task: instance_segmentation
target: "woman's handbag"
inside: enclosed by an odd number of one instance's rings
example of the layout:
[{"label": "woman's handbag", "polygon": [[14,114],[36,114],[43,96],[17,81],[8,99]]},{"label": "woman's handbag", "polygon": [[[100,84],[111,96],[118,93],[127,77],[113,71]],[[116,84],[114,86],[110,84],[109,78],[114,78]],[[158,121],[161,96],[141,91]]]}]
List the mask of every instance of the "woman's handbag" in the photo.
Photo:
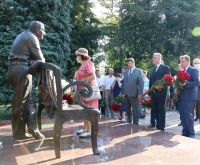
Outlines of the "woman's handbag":
[{"label": "woman's handbag", "polygon": [[98,86],[91,86],[93,90],[93,92],[91,96],[92,97],[86,98],[82,97],[82,101],[85,102],[97,100],[100,100],[101,98],[101,96],[100,91]]}]

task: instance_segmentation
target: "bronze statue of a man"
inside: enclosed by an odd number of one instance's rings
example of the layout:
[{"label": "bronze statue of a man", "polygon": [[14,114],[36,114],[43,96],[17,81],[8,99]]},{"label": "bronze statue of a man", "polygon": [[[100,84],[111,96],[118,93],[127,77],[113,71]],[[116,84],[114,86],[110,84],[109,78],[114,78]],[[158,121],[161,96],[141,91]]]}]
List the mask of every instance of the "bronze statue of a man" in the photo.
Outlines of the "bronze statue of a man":
[{"label": "bronze statue of a man", "polygon": [[[23,32],[17,36],[13,43],[11,47],[10,54],[8,58],[9,62],[8,71],[8,80],[12,87],[14,92],[13,94],[12,109],[12,118],[11,116],[13,135],[13,139],[26,139],[34,137],[36,139],[43,139],[44,135],[40,133],[40,132],[37,126],[36,117],[36,104],[34,99],[32,95],[32,75],[29,74],[28,71],[31,63],[36,60],[40,60],[45,61],[40,47],[39,40],[42,40],[45,34],[45,29],[44,24],[38,21],[32,21],[29,26],[29,30]],[[29,134],[26,132],[25,125],[27,124]]]}]

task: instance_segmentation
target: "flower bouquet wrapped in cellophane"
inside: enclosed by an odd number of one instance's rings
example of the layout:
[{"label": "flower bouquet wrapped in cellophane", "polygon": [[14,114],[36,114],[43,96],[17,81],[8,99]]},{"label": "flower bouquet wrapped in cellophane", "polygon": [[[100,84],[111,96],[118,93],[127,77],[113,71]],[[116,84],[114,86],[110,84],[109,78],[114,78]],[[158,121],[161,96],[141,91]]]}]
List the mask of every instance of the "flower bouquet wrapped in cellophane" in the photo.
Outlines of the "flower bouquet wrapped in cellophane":
[{"label": "flower bouquet wrapped in cellophane", "polygon": [[121,109],[122,105],[122,103],[124,99],[122,95],[119,95],[115,97],[114,96],[113,103],[111,106],[112,110],[115,111],[119,111]]}]

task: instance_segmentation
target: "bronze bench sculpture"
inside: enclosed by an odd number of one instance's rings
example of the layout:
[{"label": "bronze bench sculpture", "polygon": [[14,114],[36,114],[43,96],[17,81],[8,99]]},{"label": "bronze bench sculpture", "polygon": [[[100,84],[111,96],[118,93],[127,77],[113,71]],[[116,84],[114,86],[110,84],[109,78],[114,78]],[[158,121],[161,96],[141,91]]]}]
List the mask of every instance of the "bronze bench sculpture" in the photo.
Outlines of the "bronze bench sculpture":
[{"label": "bronze bench sculpture", "polygon": [[[100,113],[99,110],[86,106],[80,99],[80,95],[85,97],[87,98],[91,96],[92,92],[93,92],[91,87],[88,83],[81,81],[79,81],[73,82],[68,85],[62,90],[61,83],[61,75],[60,68],[57,66],[53,64],[47,63],[41,63],[40,66],[40,72],[45,71],[43,70],[48,70],[52,71],[52,78],[55,79],[55,86],[57,92],[56,101],[54,107],[57,111],[57,115],[54,126],[53,139],[54,143],[54,147],[56,158],[60,158],[61,157],[60,152],[60,144],[61,130],[63,125],[67,120],[80,119],[85,119],[90,121],[92,126],[91,135],[92,149],[94,154],[96,155],[100,154],[100,153],[97,147],[97,143],[98,127]],[[74,85],[80,85],[84,86],[88,89],[87,90],[83,88],[76,91],[75,96],[75,100],[78,105],[75,105],[63,106],[62,100],[62,96],[64,92],[65,91],[70,87]],[[41,129],[41,113],[44,108],[44,104],[43,106],[41,102],[39,104],[37,117],[39,129]],[[44,77],[49,75],[45,75],[43,78],[47,80],[47,83],[52,83]],[[54,113],[50,112],[50,118],[53,118],[53,114]]]}]

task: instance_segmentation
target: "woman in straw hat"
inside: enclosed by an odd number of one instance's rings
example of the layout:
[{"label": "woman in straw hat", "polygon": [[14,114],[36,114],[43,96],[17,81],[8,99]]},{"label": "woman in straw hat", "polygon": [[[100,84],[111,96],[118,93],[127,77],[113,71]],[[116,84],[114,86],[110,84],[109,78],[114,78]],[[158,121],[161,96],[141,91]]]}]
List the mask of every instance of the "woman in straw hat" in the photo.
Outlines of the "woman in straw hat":
[{"label": "woman in straw hat", "polygon": [[[94,64],[89,60],[91,59],[89,55],[88,54],[88,50],[84,48],[79,48],[75,53],[77,57],[76,59],[78,63],[81,63],[81,65],[78,71],[76,71],[75,76],[76,80],[79,80],[87,82],[92,86],[98,86],[96,81],[95,74],[95,69]],[[79,132],[76,132],[81,135],[78,137],[91,137],[91,125],[90,121],[86,120],[84,120],[84,128],[77,131]],[[91,101],[85,102],[85,105],[98,109],[98,100],[94,100],[96,101]],[[78,86],[77,89],[83,88],[82,87],[82,86]]]}]

